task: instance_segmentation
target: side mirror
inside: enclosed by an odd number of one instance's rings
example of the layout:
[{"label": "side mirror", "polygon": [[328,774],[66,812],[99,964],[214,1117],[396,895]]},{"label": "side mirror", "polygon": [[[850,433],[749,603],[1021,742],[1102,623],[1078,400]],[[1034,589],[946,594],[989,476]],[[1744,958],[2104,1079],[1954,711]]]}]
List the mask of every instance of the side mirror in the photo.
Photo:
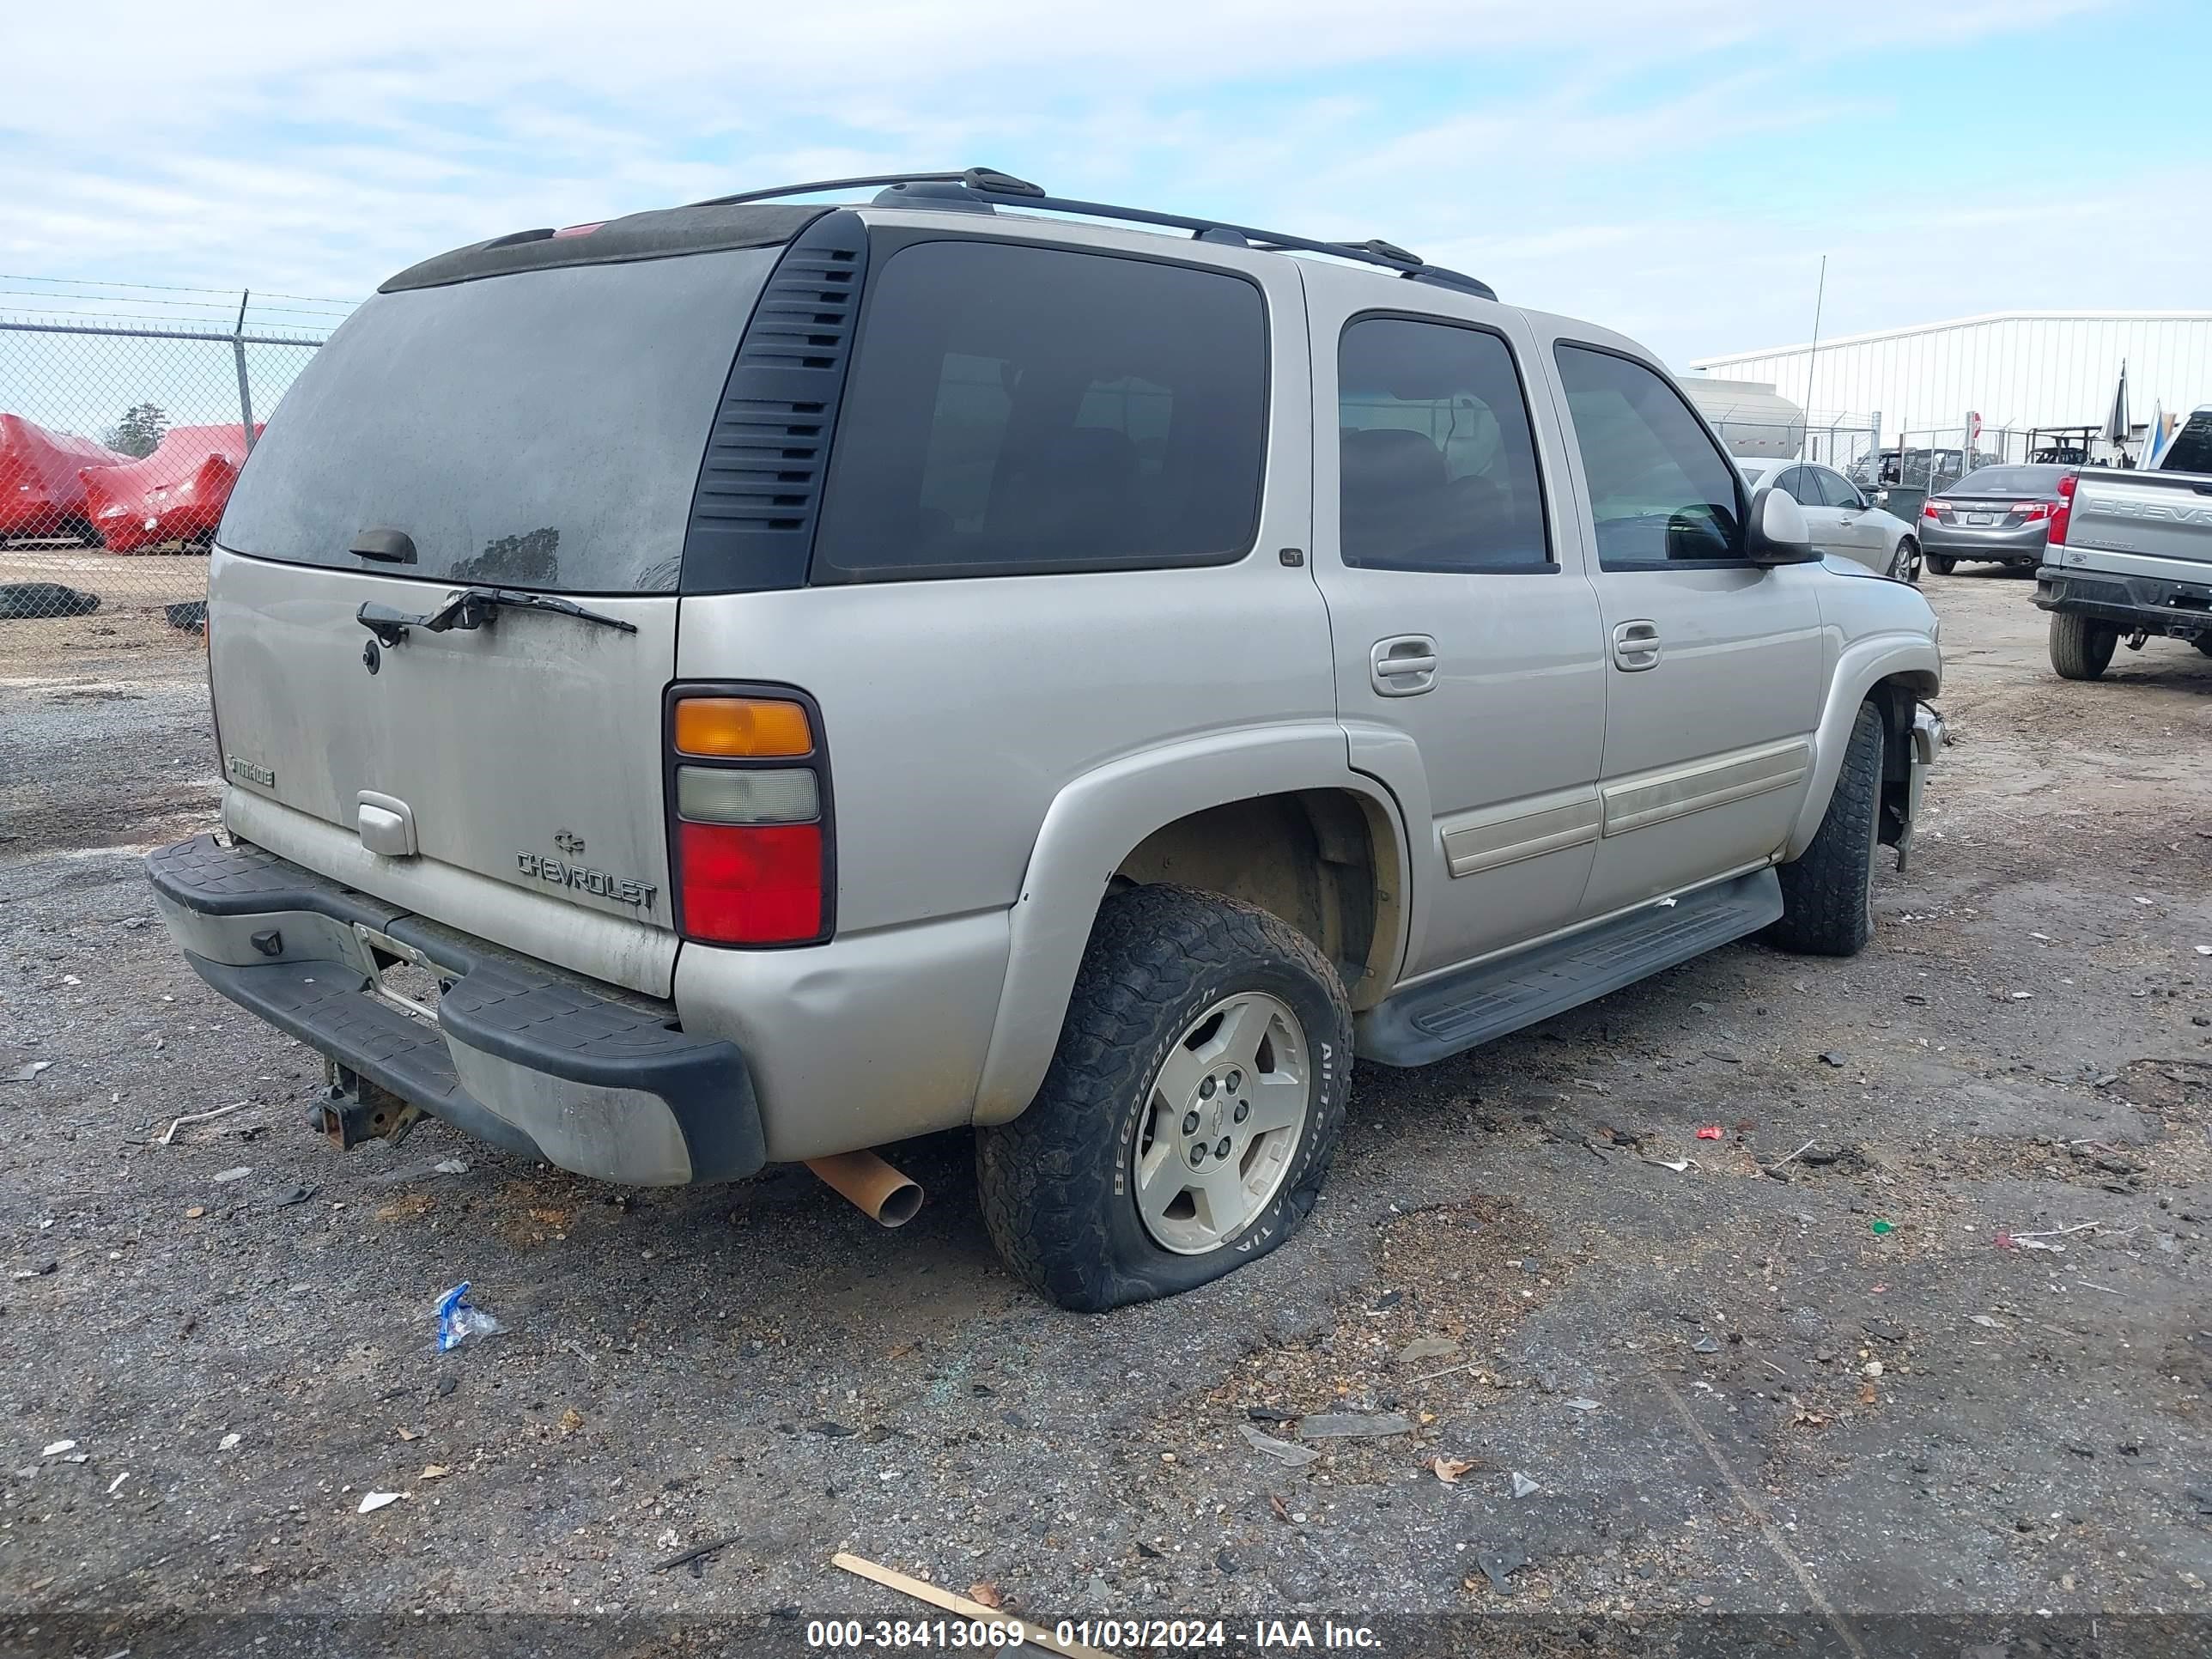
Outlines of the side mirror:
[{"label": "side mirror", "polygon": [[1771,483],[1757,489],[1751,501],[1745,555],[1753,564],[1766,567],[1817,562],[1819,556],[1812,543],[1809,526],[1797,501]]},{"label": "side mirror", "polygon": [[1887,508],[1890,500],[1890,492],[1886,487],[1874,491],[1871,498],[1874,505],[1879,507]]}]

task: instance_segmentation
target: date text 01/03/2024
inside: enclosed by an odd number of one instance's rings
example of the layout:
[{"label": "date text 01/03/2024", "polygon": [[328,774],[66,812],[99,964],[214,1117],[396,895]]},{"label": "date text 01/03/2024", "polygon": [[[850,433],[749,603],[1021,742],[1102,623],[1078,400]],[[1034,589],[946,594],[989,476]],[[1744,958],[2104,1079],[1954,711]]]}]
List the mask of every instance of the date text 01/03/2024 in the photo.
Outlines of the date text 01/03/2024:
[{"label": "date text 01/03/2024", "polygon": [[[1249,1631],[1229,1631],[1224,1620],[1059,1620],[1052,1632],[1054,1644],[1066,1647],[1176,1650],[1249,1645],[1256,1650],[1373,1650],[1378,1643],[1367,1626],[1323,1620],[1317,1630],[1310,1620],[1255,1620]],[[992,1650],[1023,1646],[1029,1632],[1019,1620],[908,1620],[866,1621],[850,1619],[809,1621],[805,1638],[810,1649],[908,1649],[939,1648]]]},{"label": "date text 01/03/2024", "polygon": [[1373,1650],[1380,1644],[1370,1627],[1322,1620],[1318,1625],[1307,1620],[1255,1620],[1248,1629],[1226,1630],[1223,1620],[1060,1620],[1054,1630],[1057,1642],[1107,1648],[1171,1650],[1235,1645],[1264,1650]]}]

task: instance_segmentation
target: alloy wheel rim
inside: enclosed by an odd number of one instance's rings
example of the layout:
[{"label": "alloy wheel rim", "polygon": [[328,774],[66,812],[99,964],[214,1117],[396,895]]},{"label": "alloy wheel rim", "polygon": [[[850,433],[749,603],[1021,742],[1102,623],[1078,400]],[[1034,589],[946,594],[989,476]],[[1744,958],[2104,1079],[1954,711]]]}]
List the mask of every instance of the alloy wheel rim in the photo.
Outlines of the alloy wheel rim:
[{"label": "alloy wheel rim", "polygon": [[1153,1242],[1178,1255],[1202,1255],[1221,1247],[1271,1206],[1284,1183],[1311,1108],[1313,1073],[1303,1025],[1285,1002],[1263,993],[1243,991],[1216,1001],[1185,1029],[1152,1079],[1131,1152],[1131,1188],[1140,1220]]}]

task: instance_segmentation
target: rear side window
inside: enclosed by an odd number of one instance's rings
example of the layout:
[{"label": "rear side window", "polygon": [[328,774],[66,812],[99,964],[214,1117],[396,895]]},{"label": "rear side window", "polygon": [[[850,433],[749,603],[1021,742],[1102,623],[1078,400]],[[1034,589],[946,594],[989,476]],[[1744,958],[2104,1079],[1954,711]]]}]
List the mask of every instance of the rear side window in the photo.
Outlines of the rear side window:
[{"label": "rear side window", "polygon": [[[525,272],[379,295],[359,307],[298,377],[245,465],[217,534],[227,548],[259,557],[440,580],[604,594],[675,589],[686,525],[707,438],[739,337],[780,248],[767,247]],[[362,531],[402,531],[416,550],[414,563],[379,563],[349,552]]]},{"label": "rear side window", "polygon": [[1740,474],[1694,417],[1682,397],[1664,378],[1643,363],[1600,349],[1560,344],[1555,354],[1590,495],[1601,563],[1609,568],[1680,561],[1706,562],[1741,558],[1743,502]]},{"label": "rear side window", "polygon": [[1349,566],[1443,572],[1550,568],[1551,562],[1531,426],[1511,355],[1504,340],[1484,331],[1398,319],[1370,317],[1346,327],[1339,349],[1341,556]]},{"label": "rear side window", "polygon": [[871,275],[866,313],[835,441],[814,557],[815,580],[888,580],[1223,562],[1244,556],[1255,537],[1265,437],[1267,342],[1261,295],[1253,284],[1228,275],[1135,259],[971,240],[911,245]]}]

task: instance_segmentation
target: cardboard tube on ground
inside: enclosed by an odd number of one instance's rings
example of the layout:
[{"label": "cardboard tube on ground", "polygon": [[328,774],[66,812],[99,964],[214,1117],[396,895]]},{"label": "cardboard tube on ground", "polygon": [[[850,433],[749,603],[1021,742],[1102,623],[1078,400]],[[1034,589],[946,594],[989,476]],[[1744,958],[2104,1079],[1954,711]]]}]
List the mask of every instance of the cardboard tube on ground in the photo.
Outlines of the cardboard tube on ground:
[{"label": "cardboard tube on ground", "polygon": [[912,1218],[923,1203],[924,1194],[920,1186],[872,1152],[859,1151],[806,1160],[806,1166],[827,1184],[885,1228],[896,1228]]}]

